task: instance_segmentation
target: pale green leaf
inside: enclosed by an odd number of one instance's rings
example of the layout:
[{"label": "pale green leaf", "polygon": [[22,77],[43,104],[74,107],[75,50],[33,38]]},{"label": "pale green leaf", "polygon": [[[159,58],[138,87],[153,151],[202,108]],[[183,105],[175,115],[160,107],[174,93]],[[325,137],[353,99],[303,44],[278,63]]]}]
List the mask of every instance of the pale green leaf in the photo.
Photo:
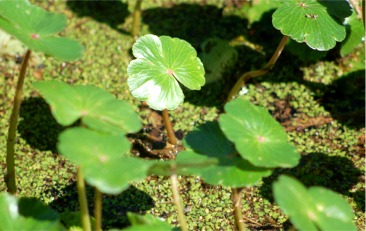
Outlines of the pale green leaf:
[{"label": "pale green leaf", "polygon": [[179,84],[180,83],[189,89],[194,90],[198,90],[203,86],[205,81],[204,76],[204,68],[193,47],[187,42],[183,40],[166,36],[157,36],[149,34],[139,38],[133,46],[133,54],[137,59],[131,61],[128,67],[128,84],[132,95],[140,100],[146,101],[153,109],[160,110],[166,109],[171,110],[175,109],[183,102],[184,96]]}]

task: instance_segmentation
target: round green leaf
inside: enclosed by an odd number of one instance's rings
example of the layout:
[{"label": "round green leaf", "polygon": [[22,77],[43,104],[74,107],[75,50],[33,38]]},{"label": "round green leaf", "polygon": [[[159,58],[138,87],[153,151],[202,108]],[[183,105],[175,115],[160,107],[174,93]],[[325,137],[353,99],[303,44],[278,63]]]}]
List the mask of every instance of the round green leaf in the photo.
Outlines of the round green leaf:
[{"label": "round green leaf", "polygon": [[344,198],[340,195],[332,191],[322,187],[309,187],[309,193],[312,197],[316,207],[319,215],[317,216],[316,221],[317,225],[323,230],[348,230],[346,231],[358,230],[355,226],[352,221],[354,217],[353,211],[351,207]]},{"label": "round green leaf", "polygon": [[57,58],[63,60],[69,61],[79,59],[82,55],[84,49],[82,45],[75,40],[59,37],[55,34],[61,31],[66,27],[66,17],[61,14],[50,13],[39,7],[31,4],[26,0],[9,1],[7,0],[0,0],[0,28],[18,39],[32,50],[39,51]]},{"label": "round green leaf", "polygon": [[258,183],[262,178],[271,174],[271,170],[254,166],[247,161],[236,155],[236,151],[233,145],[223,134],[217,122],[208,122],[198,127],[186,135],[184,142],[185,146],[192,151],[184,151],[179,153],[176,159],[177,162],[182,164],[191,160],[195,160],[199,163],[201,162],[213,160],[212,164],[205,166],[207,167],[197,166],[198,167],[191,166],[179,169],[179,174],[184,175],[196,175],[201,177],[206,182],[210,184],[231,187],[239,187],[250,186]]},{"label": "round green leaf", "polygon": [[0,226],[0,230],[64,230],[60,223],[59,224],[57,213],[47,206],[44,205],[40,202],[34,199],[26,198],[17,199],[17,198],[7,193],[4,192],[0,194],[0,215],[1,219]]},{"label": "round green leaf", "polygon": [[280,30],[282,34],[289,36],[296,41],[300,43],[304,42],[313,49],[323,51],[331,49],[336,45],[336,41],[340,42],[345,38],[346,34],[345,28],[342,24],[340,20],[350,15],[351,15],[351,9],[349,4],[346,0],[342,0],[334,2],[328,1],[304,0],[285,0],[281,6],[276,10],[272,16],[272,21],[273,25],[276,29]]},{"label": "round green leaf", "polygon": [[67,130],[60,134],[59,139],[58,150],[66,157],[80,166],[82,172],[87,182],[92,185],[98,188],[101,192],[111,194],[117,194],[126,189],[131,181],[140,180],[146,177],[147,171],[151,164],[150,162],[142,159],[130,157],[128,155],[131,145],[125,136],[119,134],[115,135],[111,134],[101,133],[84,128],[73,128]]},{"label": "round green leaf", "polygon": [[53,81],[34,82],[35,89],[36,88],[50,105],[52,113],[58,122],[64,126],[68,126],[81,119],[84,125],[97,130],[112,133],[130,133],[137,132],[141,127],[141,123],[137,113],[133,110],[129,104],[121,100],[116,99],[113,95],[101,89],[91,86],[71,86],[65,83]]},{"label": "round green leaf", "polygon": [[287,176],[284,175],[280,176],[278,181],[273,184],[273,189],[275,201],[290,218],[291,221],[298,230],[318,230],[318,226],[322,230],[351,230],[349,231],[357,230],[355,226],[352,222],[353,214],[350,205],[339,195],[327,189],[320,187],[312,187],[307,190],[299,181]]},{"label": "round green leaf", "polygon": [[131,231],[135,230],[136,231],[146,230],[153,231],[166,231],[177,230],[179,229],[175,229],[165,222],[159,218],[153,216],[153,215],[149,214],[141,215],[128,212],[127,215],[128,219],[132,226],[122,230],[127,231],[125,230]]},{"label": "round green leaf", "polygon": [[132,95],[140,100],[147,101],[151,108],[158,110],[166,109],[171,110],[175,109],[183,102],[184,96],[182,90],[179,85],[179,83],[192,90],[199,90],[205,83],[203,66],[194,48],[187,42],[183,40],[166,36],[162,36],[158,37],[154,35],[149,34],[138,39],[132,48],[133,54],[137,59],[131,61],[128,67],[128,84]]},{"label": "round green leaf", "polygon": [[297,166],[300,156],[292,144],[288,143],[286,133],[281,125],[263,108],[255,106],[248,101],[242,98],[238,98],[225,105],[226,114],[221,115],[219,123],[222,130],[228,139],[235,143],[235,147],[241,156],[255,166],[266,167],[283,167],[285,168]]}]

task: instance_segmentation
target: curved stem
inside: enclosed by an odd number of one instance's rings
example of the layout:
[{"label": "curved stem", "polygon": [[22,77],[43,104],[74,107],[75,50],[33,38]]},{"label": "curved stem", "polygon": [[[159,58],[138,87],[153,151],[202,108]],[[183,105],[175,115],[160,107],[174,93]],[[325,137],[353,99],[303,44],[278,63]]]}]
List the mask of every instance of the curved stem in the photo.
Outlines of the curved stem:
[{"label": "curved stem", "polygon": [[91,227],[89,213],[87,203],[86,191],[85,187],[85,183],[83,175],[81,171],[80,166],[77,171],[77,185],[78,197],[80,205],[81,216],[82,226],[84,231],[91,231]]},{"label": "curved stem", "polygon": [[288,36],[284,36],[281,41],[276,50],[267,64],[262,67],[261,69],[247,72],[242,75],[235,84],[233,88],[231,90],[228,96],[227,101],[228,102],[235,98],[238,93],[239,93],[240,89],[244,86],[245,82],[254,77],[257,77],[265,74],[272,69],[283,50],[289,37]]},{"label": "curved stem", "polygon": [[243,218],[242,211],[241,213],[241,208],[242,194],[243,188],[232,188],[232,197],[234,208],[233,207],[234,212],[235,228],[235,229],[240,231],[244,231],[246,230],[246,226],[242,218]]},{"label": "curved stem", "polygon": [[136,39],[139,33],[141,17],[141,8],[142,0],[137,0],[135,6],[133,14],[133,22],[132,31],[131,33],[133,37],[134,38]]},{"label": "curved stem", "polygon": [[95,189],[94,207],[95,226],[95,230],[98,231],[102,231],[102,194],[96,187]]},{"label": "curved stem", "polygon": [[16,194],[17,190],[15,176],[15,166],[14,162],[15,148],[14,150],[18,122],[20,107],[22,99],[22,91],[24,83],[26,71],[31,53],[28,49],[22,62],[19,77],[16,88],[15,96],[14,97],[13,106],[10,118],[8,131],[7,144],[7,154],[6,158],[7,172],[4,179],[7,185],[8,192],[14,195]]},{"label": "curved stem", "polygon": [[172,174],[170,178],[171,179],[173,196],[174,202],[176,206],[177,210],[178,220],[181,227],[180,227],[182,231],[188,231],[188,225],[184,214],[182,205],[180,199],[179,193],[179,189],[178,180],[175,168],[174,166],[172,169]]},{"label": "curved stem", "polygon": [[169,116],[168,110],[166,109],[165,108],[162,112],[163,117],[163,121],[168,135],[168,140],[170,144],[175,145],[177,144],[177,141],[174,132]]}]

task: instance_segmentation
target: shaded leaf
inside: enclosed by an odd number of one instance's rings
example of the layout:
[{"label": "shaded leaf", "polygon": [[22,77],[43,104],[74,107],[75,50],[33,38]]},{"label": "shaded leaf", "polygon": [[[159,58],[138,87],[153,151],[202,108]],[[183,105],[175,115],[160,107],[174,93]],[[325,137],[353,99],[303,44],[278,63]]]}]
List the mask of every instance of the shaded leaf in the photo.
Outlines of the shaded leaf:
[{"label": "shaded leaf", "polygon": [[205,68],[205,72],[206,84],[208,84],[220,80],[223,76],[224,73],[234,66],[238,57],[237,51],[230,45],[228,41],[223,40],[216,38],[212,38],[204,41],[201,45],[202,51],[199,56],[202,61]]},{"label": "shaded leaf", "polygon": [[352,221],[354,216],[351,207],[340,195],[332,191],[322,187],[311,187],[307,190],[299,181],[287,176],[283,175],[279,177],[278,181],[273,184],[273,189],[275,201],[290,218],[291,221],[298,230],[318,230],[318,226],[322,230],[346,230],[348,231],[357,230]]},{"label": "shaded leaf", "polygon": [[341,56],[345,56],[351,53],[357,45],[359,45],[362,41],[362,39],[365,35],[365,29],[363,23],[357,17],[357,15],[355,11],[353,11],[353,14],[345,20],[344,24],[346,25],[347,31],[348,33],[346,38],[343,42],[342,40],[342,45],[340,51]]},{"label": "shaded leaf", "polygon": [[351,15],[351,9],[349,3],[345,0],[333,2],[329,1],[303,0],[284,0],[282,5],[276,10],[272,16],[272,21],[273,25],[276,29],[280,30],[282,34],[289,36],[296,41],[300,43],[304,42],[313,49],[324,51],[333,48],[336,44],[344,39],[346,35],[345,27],[341,24],[341,19]]},{"label": "shaded leaf", "polygon": [[0,28],[18,39],[32,50],[39,51],[57,58],[63,60],[69,61],[78,59],[81,57],[84,50],[83,46],[78,42],[71,39],[59,37],[55,34],[61,31],[66,27],[66,16],[60,14],[50,13],[39,7],[31,4],[28,0],[20,0],[14,1],[0,0]]},{"label": "shaded leaf", "polygon": [[156,110],[161,110],[166,109],[171,110],[175,109],[183,102],[184,96],[179,84],[180,83],[189,89],[194,90],[199,90],[205,83],[203,66],[196,53],[195,49],[187,42],[183,40],[166,36],[162,36],[158,37],[150,34],[139,38],[133,46],[133,54],[137,59],[131,61],[128,67],[128,84],[132,95],[140,100],[147,101],[150,107]]},{"label": "shaded leaf", "polygon": [[103,90],[93,86],[71,86],[65,83],[53,81],[34,82],[35,89],[36,88],[50,105],[52,113],[58,122],[64,126],[69,126],[79,119],[88,127],[101,131],[115,133],[130,133],[137,132],[141,127],[141,123],[137,113],[133,110],[129,104],[121,100],[116,99],[113,95]]},{"label": "shaded leaf", "polygon": [[219,123],[222,130],[228,139],[235,143],[235,147],[241,156],[252,164],[256,166],[272,168],[273,167],[281,167],[285,168],[297,166],[300,156],[297,152],[294,146],[287,141],[287,134],[281,125],[263,108],[254,105],[243,98],[238,98],[225,105],[226,114],[221,115]]}]

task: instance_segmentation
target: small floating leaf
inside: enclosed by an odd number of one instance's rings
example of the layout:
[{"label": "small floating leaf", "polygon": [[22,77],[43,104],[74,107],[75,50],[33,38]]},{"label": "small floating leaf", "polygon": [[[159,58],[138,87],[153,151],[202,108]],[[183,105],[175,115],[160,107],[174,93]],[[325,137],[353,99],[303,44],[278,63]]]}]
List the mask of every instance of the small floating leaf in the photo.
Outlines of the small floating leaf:
[{"label": "small floating leaf", "polygon": [[351,9],[349,3],[345,0],[333,1],[299,0],[284,0],[282,5],[276,10],[272,16],[273,25],[276,29],[280,30],[282,34],[289,36],[296,41],[300,43],[304,42],[313,49],[324,51],[333,48],[336,44],[344,39],[346,35],[346,30],[342,23],[342,19],[351,15]]},{"label": "small floating leaf", "polygon": [[73,86],[57,81],[45,81],[33,83],[35,87],[50,105],[53,115],[60,124],[64,126],[68,126],[80,119],[82,120],[83,124],[97,130],[102,131],[116,133],[130,133],[137,132],[141,127],[141,123],[137,114],[128,103],[117,99],[111,94],[103,90],[93,86]]},{"label": "small floating leaf", "polygon": [[352,231],[357,229],[352,221],[354,215],[350,206],[340,195],[332,191],[322,187],[311,187],[307,190],[299,181],[287,176],[284,175],[280,176],[278,181],[273,184],[274,197],[276,202],[287,215],[289,215],[291,221],[296,228],[300,230],[321,230],[346,230]]},{"label": "small floating leaf", "polygon": [[128,84],[132,95],[140,100],[147,101],[150,107],[156,110],[161,110],[166,109],[171,110],[175,109],[183,102],[184,96],[179,84],[180,83],[189,89],[194,90],[199,90],[205,83],[203,66],[194,48],[187,42],[183,40],[166,36],[157,36],[149,34],[139,38],[132,48],[133,54],[137,59],[131,61],[128,67]]},{"label": "small floating leaf", "polygon": [[60,14],[50,13],[39,7],[31,4],[28,0],[15,0],[17,1],[0,0],[0,28],[18,39],[32,50],[42,52],[46,54],[62,60],[69,61],[75,60],[80,58],[84,50],[83,46],[78,42],[74,40],[57,36],[56,34],[63,30],[66,26],[66,16]]},{"label": "small floating leaf", "polygon": [[228,139],[235,143],[235,147],[241,156],[255,166],[266,167],[282,167],[287,168],[297,166],[300,157],[294,146],[287,141],[287,135],[282,126],[264,109],[254,105],[242,98],[238,98],[225,105],[226,114],[221,115],[219,122],[221,129]]}]

